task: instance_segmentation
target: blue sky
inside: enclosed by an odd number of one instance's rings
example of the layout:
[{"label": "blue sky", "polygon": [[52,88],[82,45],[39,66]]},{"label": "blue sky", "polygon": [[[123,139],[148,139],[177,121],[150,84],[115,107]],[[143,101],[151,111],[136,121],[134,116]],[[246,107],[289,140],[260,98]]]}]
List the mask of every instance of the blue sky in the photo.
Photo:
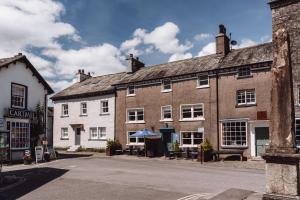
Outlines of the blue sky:
[{"label": "blue sky", "polygon": [[11,56],[18,52],[24,52],[56,91],[60,90],[74,82],[74,76],[77,70],[82,68],[97,75],[125,71],[125,58],[128,53],[134,53],[149,66],[155,64],[214,53],[214,43],[219,24],[223,24],[227,27],[227,31],[232,33],[232,38],[238,41],[237,48],[246,47],[271,40],[271,12],[266,0],[184,0],[68,0],[27,0],[19,1],[3,0],[0,4],[0,12],[5,14],[0,16],[0,41],[2,45],[0,52],[0,57]]}]

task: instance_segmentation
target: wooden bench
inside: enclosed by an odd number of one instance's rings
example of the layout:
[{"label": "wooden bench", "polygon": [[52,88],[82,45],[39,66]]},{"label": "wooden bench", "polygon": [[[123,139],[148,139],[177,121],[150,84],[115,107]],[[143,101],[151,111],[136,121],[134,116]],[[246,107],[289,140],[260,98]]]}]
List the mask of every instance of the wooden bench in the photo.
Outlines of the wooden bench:
[{"label": "wooden bench", "polygon": [[[214,151],[213,154],[215,161],[217,157],[218,161],[220,159],[220,155],[235,156],[240,156],[240,161],[243,161],[243,154],[244,150],[233,150],[229,149],[231,150],[224,150]],[[226,157],[222,159],[223,161]]]}]

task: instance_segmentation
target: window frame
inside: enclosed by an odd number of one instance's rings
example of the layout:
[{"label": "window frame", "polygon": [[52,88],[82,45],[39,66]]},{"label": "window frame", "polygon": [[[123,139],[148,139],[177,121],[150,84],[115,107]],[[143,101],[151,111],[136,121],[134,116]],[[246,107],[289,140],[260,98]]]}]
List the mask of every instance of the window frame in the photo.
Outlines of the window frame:
[{"label": "window frame", "polygon": [[[237,73],[237,77],[240,78],[245,78],[252,77],[251,66],[241,66],[243,67],[239,67],[237,71],[238,71]],[[249,71],[249,74],[246,74],[243,72],[248,71]]]},{"label": "window frame", "polygon": [[[87,102],[81,102],[80,105],[80,115],[83,116],[87,116],[88,115],[87,111],[88,113],[88,109]],[[83,109],[83,105],[86,105],[86,107],[84,108]],[[82,111],[85,109],[85,113]]]},{"label": "window frame", "polygon": [[[171,105],[164,105],[166,106],[161,106],[161,120],[159,121],[173,121],[173,110]],[[165,115],[164,111],[166,111],[163,109],[167,108],[168,106],[170,109],[170,113],[171,117],[169,118],[164,118],[164,113]]]},{"label": "window frame", "polygon": [[[167,78],[169,79],[166,79],[162,80],[162,85],[161,83],[162,87],[161,85],[162,89],[161,87],[161,92],[166,93],[167,92],[171,92],[172,90],[172,83],[171,79]],[[165,82],[168,81],[169,81],[169,84],[167,84],[171,87],[168,89],[166,89],[165,86],[166,85]]]},{"label": "window frame", "polygon": [[[109,103],[108,99],[102,99],[104,100],[100,100],[100,113],[101,115],[105,115],[109,114],[109,109],[110,111],[109,107]],[[102,110],[106,108],[106,107],[103,106],[103,103],[106,102],[107,104],[107,112],[105,112]]]},{"label": "window frame", "polygon": [[[12,150],[18,150],[29,149],[30,147],[30,136],[31,132],[30,128],[30,124],[28,121],[24,120],[10,120],[10,135],[10,146]],[[15,130],[15,133],[18,133],[19,137],[13,137],[13,135],[14,129],[18,129],[18,131]],[[27,142],[23,142],[26,144],[23,146],[20,145],[21,144],[23,140],[27,140]],[[18,148],[16,144],[19,142],[19,146]],[[20,137],[21,134],[23,137]],[[26,137],[24,137],[25,134]],[[17,125],[18,123],[18,127]]]},{"label": "window frame", "polygon": [[[237,90],[236,93],[236,105],[239,106],[251,106],[256,105],[256,93],[255,89],[240,89],[242,90]],[[247,99],[247,93],[249,92],[253,92],[254,94],[254,102],[248,102]],[[239,92],[243,93],[245,101],[243,102],[245,103],[241,103],[237,102],[239,101]]]},{"label": "window frame", "polygon": [[[180,147],[183,148],[190,147],[194,148],[199,146],[199,145],[203,143],[205,137],[204,136],[204,129],[202,132],[200,131],[180,131]],[[191,133],[191,139],[190,137],[191,143],[192,144],[183,144],[183,138],[184,140],[183,134],[185,133]],[[202,134],[202,142],[199,144],[195,144],[195,133],[200,133]]]},{"label": "window frame", "polygon": [[[300,148],[300,140],[298,140],[299,142],[299,146],[297,143],[297,121],[299,120],[300,121],[300,117],[296,117],[295,120],[295,143],[297,148]],[[298,136],[300,139],[300,128],[299,129],[299,136]],[[299,124],[299,126],[300,126],[300,122]]]},{"label": "window frame", "polygon": [[[61,116],[64,117],[68,117],[69,115],[69,107],[67,103],[63,103],[65,104],[61,104]],[[66,115],[65,112],[63,111],[67,110],[67,111]],[[64,106],[67,106],[67,108],[66,110]]]},{"label": "window frame", "polygon": [[[221,147],[224,148],[248,148],[248,131],[249,125],[247,120],[235,119],[237,120],[225,120],[220,123],[221,128],[220,126],[221,134],[220,133],[221,140]],[[235,144],[231,145],[227,145],[225,140],[224,139],[224,123],[245,123],[245,141],[245,145],[241,145]],[[225,136],[232,139],[233,137],[237,138],[237,131],[235,131],[235,136],[231,135],[230,135]],[[242,138],[243,136],[241,135],[238,137]],[[243,143],[243,140],[241,140],[241,143]],[[240,128],[242,127],[241,125]]]},{"label": "window frame", "polygon": [[[134,85],[129,85],[127,88],[127,96],[135,96],[136,94],[136,89]],[[133,89],[133,93],[130,93],[130,87],[134,88]]]},{"label": "window frame", "polygon": [[298,85],[297,88],[297,104],[296,105],[300,106],[300,85]]},{"label": "window frame", "polygon": [[[205,117],[204,108],[204,103],[198,103],[196,104],[181,104],[180,107],[180,120],[178,121],[192,121],[205,120],[204,115]],[[183,118],[183,108],[189,106],[191,107],[191,118]],[[202,110],[202,116],[200,117],[194,117],[194,111],[195,109],[193,108],[197,106],[201,106]]]},{"label": "window frame", "polygon": [[[11,85],[11,108],[23,109],[27,109],[27,105],[28,91],[28,87],[25,85],[20,84],[12,82]],[[13,88],[14,86],[19,88],[23,88],[24,90],[23,105],[23,106],[14,105],[13,96],[14,96],[13,93]]]},{"label": "window frame", "polygon": [[[144,108],[128,108],[126,111],[126,123],[145,123],[145,115]],[[135,120],[133,121],[134,120],[129,120],[129,113],[130,111],[134,111],[135,113]],[[143,120],[138,120],[138,111],[142,111],[141,110],[143,111]]]},{"label": "window frame", "polygon": [[[208,75],[198,75],[197,78],[197,88],[206,88],[210,87],[210,79]],[[205,85],[201,85],[200,82],[201,82],[200,77],[205,77],[203,76],[207,77],[207,84]]]},{"label": "window frame", "polygon": [[[64,140],[69,139],[69,132],[68,127],[62,127],[61,130],[61,140]],[[66,137],[65,134],[64,130],[66,130],[66,134],[67,132],[66,136],[67,135]]]},{"label": "window frame", "polygon": [[125,145],[130,146],[144,146],[144,142],[139,142],[139,139],[143,139],[145,138],[141,138],[135,137],[135,141],[137,142],[130,142],[130,139],[129,134],[132,133],[133,133],[133,134],[137,132],[138,131],[128,131],[126,132],[127,136],[127,144]]}]

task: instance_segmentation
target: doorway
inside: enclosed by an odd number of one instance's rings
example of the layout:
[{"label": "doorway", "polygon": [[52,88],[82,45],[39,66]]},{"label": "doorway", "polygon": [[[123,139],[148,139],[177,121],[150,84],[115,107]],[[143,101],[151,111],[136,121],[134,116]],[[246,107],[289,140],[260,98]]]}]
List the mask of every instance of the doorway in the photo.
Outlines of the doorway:
[{"label": "doorway", "polygon": [[76,128],[75,133],[75,145],[80,145],[81,132],[81,128]]},{"label": "doorway", "polygon": [[255,130],[255,140],[256,156],[259,157],[265,153],[267,148],[269,144],[269,128],[267,127],[256,127]]}]

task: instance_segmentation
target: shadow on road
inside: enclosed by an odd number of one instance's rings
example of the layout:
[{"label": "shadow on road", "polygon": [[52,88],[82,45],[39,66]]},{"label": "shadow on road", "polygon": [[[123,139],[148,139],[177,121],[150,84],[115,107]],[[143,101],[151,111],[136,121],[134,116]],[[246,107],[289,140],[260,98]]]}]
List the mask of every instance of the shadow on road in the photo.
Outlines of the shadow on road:
[{"label": "shadow on road", "polygon": [[51,168],[46,167],[44,168],[36,168],[21,170],[17,170],[13,171],[5,172],[2,173],[3,176],[10,175],[15,175],[18,177],[24,177],[26,181],[21,184],[9,189],[2,192],[0,192],[0,199],[3,200],[10,200],[19,198],[44,185],[53,180],[61,176],[70,170],[63,169]]},{"label": "shadow on road", "polygon": [[70,153],[64,153],[58,152],[57,154],[57,158],[60,159],[65,159],[76,158],[85,157],[89,157],[93,155],[94,154],[86,154]]}]

